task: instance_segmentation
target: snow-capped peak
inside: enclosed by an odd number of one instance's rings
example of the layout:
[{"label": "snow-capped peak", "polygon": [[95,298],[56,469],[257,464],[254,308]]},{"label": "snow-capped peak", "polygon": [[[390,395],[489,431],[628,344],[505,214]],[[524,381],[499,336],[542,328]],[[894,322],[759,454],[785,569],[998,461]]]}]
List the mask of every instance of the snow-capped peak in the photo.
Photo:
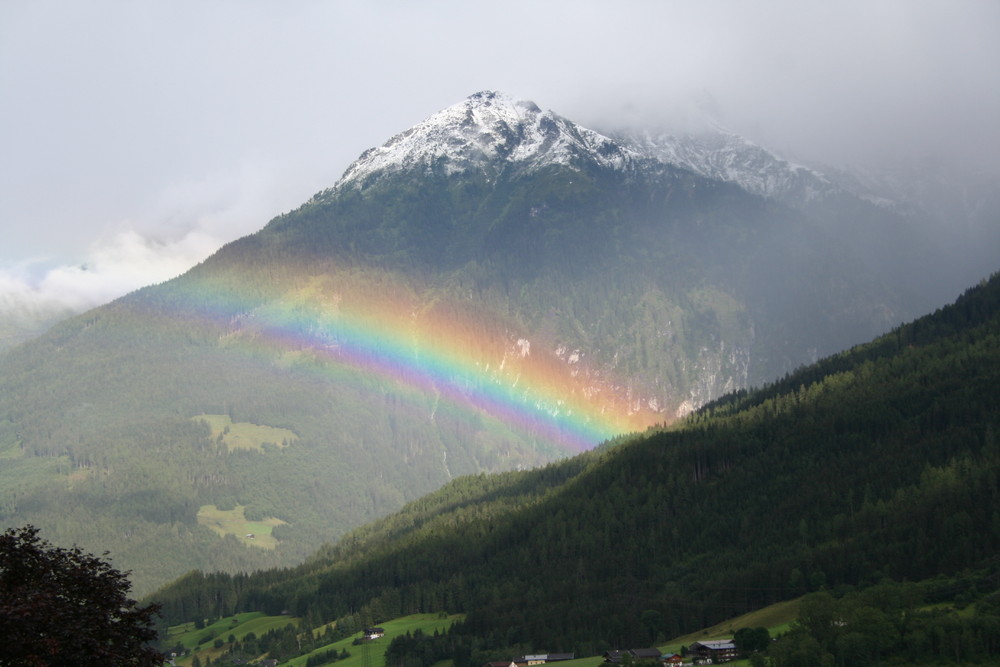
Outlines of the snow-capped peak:
[{"label": "snow-capped peak", "polygon": [[367,150],[346,171],[337,187],[362,187],[379,174],[413,170],[449,174],[478,169],[492,176],[509,169],[530,170],[549,164],[573,165],[586,158],[609,167],[620,168],[639,158],[637,154],[605,136],[577,125],[550,111],[544,111],[532,102],[517,100],[493,91],[475,93],[462,102],[447,108],[391,139],[380,147]]},{"label": "snow-capped peak", "polygon": [[694,133],[634,132],[604,134],[582,127],[549,110],[541,110],[534,102],[515,99],[495,91],[482,91],[440,111],[376,148],[369,149],[348,167],[338,184],[316,196],[321,198],[348,188],[366,188],[384,175],[403,172],[445,175],[476,172],[491,178],[532,173],[543,166],[558,165],[580,168],[587,164],[628,171],[658,165],[679,168],[710,179],[734,184],[749,192],[797,207],[808,207],[834,196],[851,195],[885,207],[891,202],[829,173],[795,163],[709,120]]}]

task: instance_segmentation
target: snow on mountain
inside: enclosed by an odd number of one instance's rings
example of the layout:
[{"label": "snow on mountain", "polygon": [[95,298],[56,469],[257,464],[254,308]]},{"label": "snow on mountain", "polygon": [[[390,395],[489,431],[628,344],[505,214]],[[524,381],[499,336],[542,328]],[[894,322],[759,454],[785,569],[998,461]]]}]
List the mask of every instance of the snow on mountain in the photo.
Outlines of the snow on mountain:
[{"label": "snow on mountain", "polygon": [[802,206],[823,198],[840,189],[823,174],[813,169],[789,161],[741,136],[720,130],[714,130],[687,135],[644,133],[619,137],[624,144],[652,159],[689,170],[708,178],[736,184],[750,193],[779,200],[795,206]]},{"label": "snow on mountain", "polygon": [[733,183],[754,194],[777,199],[796,206],[806,205],[842,188],[817,171],[789,161],[738,135],[716,130],[688,135],[659,134],[617,135],[609,136],[576,124],[529,101],[517,100],[492,90],[477,93],[433,115],[376,148],[369,149],[350,165],[335,188],[368,186],[382,174],[415,171],[450,175],[476,169],[492,178],[510,169],[525,173],[552,164],[579,166],[588,161],[612,169],[629,169],[650,161],[687,170],[708,178]]},{"label": "snow on mountain", "polygon": [[687,170],[704,177],[734,184],[749,192],[799,208],[821,207],[843,197],[864,201],[883,209],[910,216],[923,211],[941,219],[965,214],[975,218],[977,209],[995,210],[994,197],[983,196],[990,188],[942,186],[939,178],[908,173],[885,174],[826,167],[812,168],[783,157],[749,140],[708,121],[701,130],[690,133],[645,132],[604,134],[581,126],[529,101],[517,100],[495,91],[483,91],[447,108],[362,154],[345,172],[340,182],[320,196],[345,188],[364,188],[388,173],[415,172],[449,175],[475,170],[491,179],[501,175],[524,174],[552,165],[565,165],[579,168],[588,163],[614,169],[629,170],[659,165]]},{"label": "snow on mountain", "polygon": [[544,111],[532,102],[516,100],[496,92],[486,91],[474,94],[462,102],[445,109],[391,139],[380,147],[367,150],[347,170],[337,187],[364,187],[380,174],[420,169],[430,173],[453,174],[478,169],[492,178],[507,169],[530,171],[552,164],[577,165],[584,160],[592,160],[603,166],[619,169],[634,163],[641,156],[604,135],[582,127],[550,111]]}]

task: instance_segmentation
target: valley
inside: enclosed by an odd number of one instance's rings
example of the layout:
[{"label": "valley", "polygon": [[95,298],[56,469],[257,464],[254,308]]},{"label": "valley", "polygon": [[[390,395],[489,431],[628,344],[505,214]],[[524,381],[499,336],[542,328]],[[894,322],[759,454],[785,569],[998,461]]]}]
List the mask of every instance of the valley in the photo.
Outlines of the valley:
[{"label": "valley", "polygon": [[336,620],[354,628],[421,611],[465,614],[446,636],[417,642],[412,664],[427,666],[447,656],[460,666],[482,664],[493,657],[553,649],[595,656],[611,648],[645,646],[714,626],[736,632],[733,617],[800,599],[796,625],[775,624],[785,636],[767,650],[776,665],[796,665],[803,650],[814,661],[821,655],[906,656],[915,665],[928,656],[952,660],[951,642],[967,635],[965,661],[987,665],[995,656],[999,604],[996,515],[1000,452],[996,441],[1000,275],[966,292],[953,304],[865,344],[818,362],[763,388],[724,397],[677,424],[533,470],[459,478],[439,490],[317,552],[299,566],[246,577],[194,572],[155,594],[169,623],[193,617],[219,618],[248,608],[274,615],[285,609],[316,627]]},{"label": "valley", "polygon": [[[603,135],[532,103],[483,90],[360,155],[338,182],[179,276],[60,322],[43,334],[0,353],[0,518],[5,526],[35,524],[49,540],[112,553],[115,565],[129,571],[136,595],[163,604],[165,625],[233,623],[286,616],[349,635],[382,619],[448,620],[450,631],[416,641],[394,664],[421,667],[427,655],[477,667],[490,657],[559,649],[586,655],[683,636],[771,605],[803,598],[850,616],[882,585],[916,586],[913,598],[954,600],[935,591],[935,578],[956,579],[984,625],[955,627],[979,637],[992,621],[998,544],[997,495],[998,286],[989,225],[968,225],[945,245],[929,219],[731,136],[708,139]],[[303,665],[302,632],[274,621],[283,660]],[[187,650],[211,640],[204,657],[216,662],[235,642],[202,632],[176,635]],[[818,642],[829,656],[841,656],[840,635],[816,638],[790,632],[789,642]],[[994,657],[995,645],[980,639],[977,656]],[[927,639],[928,653],[941,654],[941,641]],[[271,649],[245,648],[259,659]],[[933,266],[963,267],[940,275]]]}]

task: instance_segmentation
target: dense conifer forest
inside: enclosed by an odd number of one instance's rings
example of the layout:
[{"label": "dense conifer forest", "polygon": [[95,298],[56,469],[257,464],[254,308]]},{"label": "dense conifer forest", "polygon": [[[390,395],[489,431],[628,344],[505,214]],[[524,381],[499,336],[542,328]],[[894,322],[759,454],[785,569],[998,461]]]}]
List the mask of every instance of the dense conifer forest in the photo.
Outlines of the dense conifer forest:
[{"label": "dense conifer forest", "polygon": [[[152,597],[164,605],[165,622],[226,616],[237,611],[291,612],[315,626],[337,619],[354,627],[417,612],[463,612],[467,617],[438,642],[463,667],[487,655],[519,650],[572,650],[583,655],[670,638],[772,603],[807,595],[799,630],[775,646],[775,665],[860,664],[920,648],[928,659],[985,661],[995,657],[1000,538],[1000,275],[993,275],[948,306],[877,339],[804,368],[762,388],[725,396],[675,426],[609,443],[595,451],[530,471],[464,477],[319,551],[298,567],[241,575],[190,573]],[[976,614],[963,622],[922,605],[959,599],[978,602]],[[869,644],[873,627],[886,630],[903,615],[914,620],[874,653]],[[965,649],[952,647],[953,637],[966,638]],[[817,618],[835,618],[838,632]]]}]

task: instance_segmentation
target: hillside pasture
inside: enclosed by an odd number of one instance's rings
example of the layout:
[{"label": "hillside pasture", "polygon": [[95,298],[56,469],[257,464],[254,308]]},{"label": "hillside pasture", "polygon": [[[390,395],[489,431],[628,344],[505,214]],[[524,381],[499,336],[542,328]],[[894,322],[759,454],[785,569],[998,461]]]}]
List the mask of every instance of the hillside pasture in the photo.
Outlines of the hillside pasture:
[{"label": "hillside pasture", "polygon": [[713,626],[682,636],[674,638],[664,649],[668,649],[672,652],[679,652],[680,645],[688,645],[696,641],[732,638],[736,631],[745,628],[766,627],[773,638],[788,631],[792,622],[797,618],[801,598],[776,603],[722,622]]},{"label": "hillside pasture", "polygon": [[285,667],[304,667],[310,656],[332,650],[340,651],[346,649],[351,655],[347,658],[336,662],[337,667],[385,667],[384,654],[393,638],[419,630],[426,635],[433,635],[435,631],[443,633],[455,622],[461,619],[461,615],[443,616],[439,614],[428,613],[412,615],[376,624],[385,630],[385,636],[376,640],[355,646],[352,642],[360,637],[360,633],[319,648],[308,654],[294,658],[281,664]]},{"label": "hillside pasture", "polygon": [[[229,648],[228,638],[232,635],[236,640],[242,640],[250,633],[261,636],[272,630],[281,629],[289,624],[298,625],[300,619],[288,616],[268,616],[261,612],[248,612],[220,619],[198,630],[193,622],[170,627],[164,645],[171,647],[182,646],[189,654],[177,662],[181,665],[190,664],[196,654],[202,662],[207,659],[216,660]],[[227,643],[221,648],[214,648],[214,641],[218,638]]]},{"label": "hillside pasture", "polygon": [[[280,630],[289,624],[298,625],[301,619],[288,616],[267,616],[262,612],[250,612],[220,619],[201,629],[196,629],[193,622],[170,627],[165,645],[171,647],[182,646],[188,654],[176,661],[177,665],[188,666],[196,655],[203,663],[207,660],[217,661],[232,645],[227,641],[231,634],[237,640],[242,640],[251,632],[260,637],[272,630]],[[387,633],[382,638],[361,644],[353,643],[362,636],[360,632],[351,636],[323,646],[310,653],[281,663],[283,667],[303,667],[310,656],[333,650],[340,652],[346,649],[350,657],[336,662],[338,667],[384,667],[384,653],[394,637],[418,630],[428,635],[438,632],[444,632],[455,622],[462,619],[461,615],[443,616],[439,614],[417,614],[377,624]],[[226,643],[217,649],[214,644],[217,637]],[[314,635],[320,635],[326,626],[314,630]]]},{"label": "hillside pasture", "polygon": [[225,640],[231,633],[238,639],[242,639],[250,632],[260,635],[270,630],[283,627],[289,623],[297,624],[299,619],[282,616],[267,616],[262,612],[247,612],[218,620],[198,630],[193,622],[169,627],[167,643],[172,646],[179,644],[190,650],[202,643],[206,643],[204,638],[212,638],[221,637]]},{"label": "hillside pasture", "polygon": [[298,439],[298,435],[292,430],[247,422],[233,422],[229,415],[209,414],[201,414],[191,419],[205,423],[211,428],[211,438],[215,441],[225,444],[229,452],[237,450],[264,451],[264,445],[269,444],[279,447],[284,447]]},{"label": "hillside pasture", "polygon": [[231,510],[223,510],[214,505],[204,505],[199,510],[197,516],[198,523],[212,530],[222,537],[233,535],[249,546],[267,549],[274,549],[279,542],[272,535],[273,527],[285,524],[283,520],[273,517],[253,522],[245,517],[245,506],[239,504]]}]

